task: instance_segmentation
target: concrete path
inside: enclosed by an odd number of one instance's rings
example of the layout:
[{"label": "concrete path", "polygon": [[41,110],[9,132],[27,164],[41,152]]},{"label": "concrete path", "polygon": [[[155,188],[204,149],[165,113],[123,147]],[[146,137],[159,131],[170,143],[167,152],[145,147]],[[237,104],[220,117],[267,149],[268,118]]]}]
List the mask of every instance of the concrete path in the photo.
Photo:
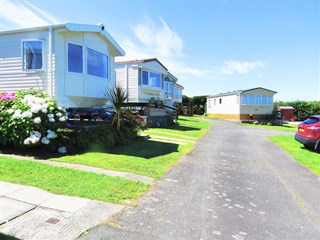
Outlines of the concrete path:
[{"label": "concrete path", "polygon": [[77,238],[83,232],[107,219],[124,208],[122,205],[118,205],[92,200],[82,198],[57,195],[48,192],[35,187],[25,186],[4,182],[0,181],[0,239],[6,235],[13,236],[19,239],[30,240],[32,239],[37,240],[68,240]]},{"label": "concrete path", "polygon": [[[320,240],[320,183],[319,178],[293,160],[288,154],[267,140],[265,136],[279,134],[278,132],[241,126],[232,122],[211,120],[212,128],[197,144],[193,151],[185,156],[176,166],[152,186],[151,190],[140,199],[137,207],[123,211],[106,224],[100,225],[92,229],[80,239],[93,240],[121,240],[126,239],[135,240],[156,240],[160,239],[171,240],[194,240],[230,239],[241,240],[247,239],[258,240],[305,240]],[[280,133],[293,135],[292,133]]]}]

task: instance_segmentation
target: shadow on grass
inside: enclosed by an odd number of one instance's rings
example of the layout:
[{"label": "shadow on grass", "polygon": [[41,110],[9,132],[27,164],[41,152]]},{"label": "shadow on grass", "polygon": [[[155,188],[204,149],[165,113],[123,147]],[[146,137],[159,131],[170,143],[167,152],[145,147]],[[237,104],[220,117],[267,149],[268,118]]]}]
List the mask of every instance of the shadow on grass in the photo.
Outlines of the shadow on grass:
[{"label": "shadow on grass", "polygon": [[27,157],[44,160],[52,158],[57,158],[65,156],[70,156],[87,152],[95,152],[116,154],[140,157],[147,159],[172,153],[173,152],[178,152],[178,148],[179,144],[162,142],[142,140],[137,139],[136,141],[128,145],[121,145],[110,148],[106,148],[106,147],[100,144],[94,144],[86,151],[73,152],[69,152],[66,154],[61,154],[53,152],[39,148],[30,148],[22,150],[15,149],[11,147],[2,147],[0,150],[0,154],[6,154],[10,157],[17,157],[15,158],[23,157]]},{"label": "shadow on grass", "polygon": [[163,130],[167,129],[170,129],[182,131],[198,131],[202,129],[200,128],[191,127],[183,126],[175,126],[171,127],[164,127],[159,129],[165,129]]},{"label": "shadow on grass", "polygon": [[143,140],[138,140],[132,144],[125,146],[120,146],[116,147],[111,150],[108,151],[108,153],[115,154],[131,156],[139,157],[148,159],[160,156],[163,156],[174,152],[178,152],[178,150],[179,144],[153,141]]},{"label": "shadow on grass", "polygon": [[24,157],[28,157],[36,159],[46,159],[60,157],[63,156],[57,152],[49,151],[48,149],[39,147],[32,147],[21,150],[22,149],[17,149],[12,146],[4,146],[6,147],[1,146],[0,150],[0,154],[6,154],[19,157],[20,156]]},{"label": "shadow on grass", "polygon": [[6,235],[2,233],[0,233],[0,239],[3,240],[21,240],[21,239],[8,235]]}]

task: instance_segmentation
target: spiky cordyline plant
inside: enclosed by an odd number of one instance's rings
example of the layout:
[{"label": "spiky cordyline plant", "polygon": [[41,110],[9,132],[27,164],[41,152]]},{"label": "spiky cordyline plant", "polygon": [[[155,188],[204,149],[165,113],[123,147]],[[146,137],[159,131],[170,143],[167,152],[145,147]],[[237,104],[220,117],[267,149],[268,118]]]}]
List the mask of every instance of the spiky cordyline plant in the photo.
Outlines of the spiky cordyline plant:
[{"label": "spiky cordyline plant", "polygon": [[116,111],[116,113],[112,121],[112,124],[110,125],[114,126],[116,123],[116,129],[119,134],[121,127],[121,117],[124,110],[123,109],[124,104],[128,101],[129,97],[127,91],[121,87],[119,86],[114,87],[116,88],[111,88],[107,89],[105,95],[107,99],[111,102]]}]

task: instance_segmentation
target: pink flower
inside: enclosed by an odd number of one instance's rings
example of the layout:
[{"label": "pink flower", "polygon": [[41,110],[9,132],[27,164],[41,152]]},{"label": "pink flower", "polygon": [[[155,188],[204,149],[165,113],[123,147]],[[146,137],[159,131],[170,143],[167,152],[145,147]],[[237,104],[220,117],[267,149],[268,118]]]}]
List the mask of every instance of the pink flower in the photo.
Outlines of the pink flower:
[{"label": "pink flower", "polygon": [[15,93],[0,92],[0,101],[4,101],[2,102],[9,100],[14,100],[16,97]]}]

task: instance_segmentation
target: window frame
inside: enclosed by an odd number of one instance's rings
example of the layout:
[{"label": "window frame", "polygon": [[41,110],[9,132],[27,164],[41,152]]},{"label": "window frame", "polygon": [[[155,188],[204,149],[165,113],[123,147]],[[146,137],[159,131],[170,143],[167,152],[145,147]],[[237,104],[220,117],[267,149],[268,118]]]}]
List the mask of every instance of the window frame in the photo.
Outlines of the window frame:
[{"label": "window frame", "polygon": [[[22,39],[21,42],[21,70],[24,72],[31,72],[44,71],[45,67],[45,60],[44,62],[45,54],[45,46],[44,42],[46,42],[42,39]],[[29,69],[25,68],[26,64],[25,65],[26,60],[24,52],[24,43],[26,42],[41,42],[41,68]]]}]

